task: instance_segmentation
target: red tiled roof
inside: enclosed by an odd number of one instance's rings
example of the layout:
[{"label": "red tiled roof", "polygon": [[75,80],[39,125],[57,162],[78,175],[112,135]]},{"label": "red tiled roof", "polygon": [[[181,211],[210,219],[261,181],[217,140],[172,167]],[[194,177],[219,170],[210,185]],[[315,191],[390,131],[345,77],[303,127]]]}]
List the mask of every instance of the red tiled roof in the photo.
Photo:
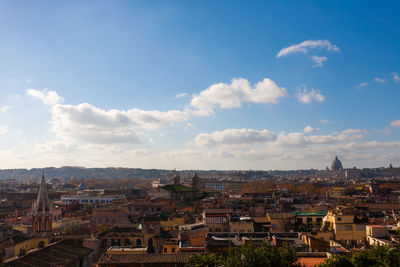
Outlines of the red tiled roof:
[{"label": "red tiled roof", "polygon": [[110,264],[117,263],[121,264],[138,263],[186,263],[191,255],[195,253],[179,253],[177,254],[104,254],[99,258],[98,264]]}]

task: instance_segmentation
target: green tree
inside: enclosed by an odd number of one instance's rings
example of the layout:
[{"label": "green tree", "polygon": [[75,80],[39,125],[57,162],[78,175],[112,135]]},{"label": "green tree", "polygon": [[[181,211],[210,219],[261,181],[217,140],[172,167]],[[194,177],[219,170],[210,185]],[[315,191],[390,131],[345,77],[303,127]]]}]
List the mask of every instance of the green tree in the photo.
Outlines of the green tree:
[{"label": "green tree", "polygon": [[224,261],[223,256],[218,254],[212,253],[202,253],[200,254],[195,254],[191,256],[185,266],[188,267],[209,267],[222,266]]},{"label": "green tree", "polygon": [[355,267],[351,260],[351,259],[349,256],[336,254],[324,261],[326,262],[319,264],[319,267]]},{"label": "green tree", "polygon": [[227,254],[205,253],[191,256],[186,266],[188,267],[197,266],[195,267],[210,266],[240,267],[283,267],[296,266],[297,256],[293,248],[287,246],[279,248],[275,246],[268,245],[264,243],[260,246],[255,246],[251,241],[247,244],[240,248],[230,248]]}]

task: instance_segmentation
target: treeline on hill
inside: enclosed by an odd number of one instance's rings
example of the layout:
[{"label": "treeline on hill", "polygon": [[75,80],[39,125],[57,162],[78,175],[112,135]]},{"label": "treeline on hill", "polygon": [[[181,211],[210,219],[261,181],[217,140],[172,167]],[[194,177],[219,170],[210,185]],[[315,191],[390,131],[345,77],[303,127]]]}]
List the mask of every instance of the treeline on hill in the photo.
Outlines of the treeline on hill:
[{"label": "treeline on hill", "polygon": [[95,168],[73,167],[61,167],[59,168],[50,167],[42,169],[37,168],[31,169],[8,169],[0,170],[0,180],[5,179],[13,178],[24,179],[29,179],[34,178],[41,177],[43,169],[47,178],[50,179],[54,178],[63,179],[76,178],[80,179],[103,178],[119,179],[126,178],[157,178],[164,177],[165,173],[169,171],[165,170],[153,169],[127,168]]},{"label": "treeline on hill", "polygon": [[[29,169],[0,169],[0,180],[13,178],[26,179],[41,177],[42,171],[44,170],[47,178],[67,179],[72,178],[86,179],[95,178],[109,178],[113,179],[130,178],[134,178],[155,179],[165,177],[167,174],[172,172],[172,170],[158,169],[124,168],[117,168],[113,167],[105,168],[90,168],[70,166],[60,167],[61,168],[49,167],[42,169],[37,168]],[[312,170],[295,170],[279,171],[281,170],[269,171],[252,170],[242,171],[229,171],[207,170],[199,171],[199,175],[208,173],[225,174],[227,173],[238,174],[240,178],[249,179],[255,179],[279,177],[285,176],[290,177],[293,175],[298,176],[300,171],[303,177],[314,175],[316,170],[310,169]],[[400,172],[400,168],[394,168],[390,169],[386,168],[378,168],[376,169],[363,169],[361,173],[361,177],[376,177],[385,176],[389,177],[398,175]],[[181,172],[190,176],[194,171],[192,170],[186,170]]]},{"label": "treeline on hill", "polygon": [[[49,167],[42,169],[37,168],[29,169],[0,169],[0,180],[13,178],[24,179],[29,179],[41,177],[43,169],[47,178],[50,179],[54,178],[65,179],[75,178],[82,179],[91,179],[93,178],[98,179],[105,178],[110,179],[132,178],[155,179],[165,177],[172,173],[172,170],[158,169],[125,168],[116,168],[112,167],[106,168],[90,168],[70,166],[60,167],[61,168]],[[253,178],[254,179],[272,177],[267,171],[246,171],[240,173],[240,177],[247,179]],[[199,171],[200,177],[202,173],[223,173],[225,174],[231,171],[204,170]],[[181,172],[188,175],[192,175],[195,171],[191,170],[186,170]],[[236,173],[233,170],[232,173]]]}]

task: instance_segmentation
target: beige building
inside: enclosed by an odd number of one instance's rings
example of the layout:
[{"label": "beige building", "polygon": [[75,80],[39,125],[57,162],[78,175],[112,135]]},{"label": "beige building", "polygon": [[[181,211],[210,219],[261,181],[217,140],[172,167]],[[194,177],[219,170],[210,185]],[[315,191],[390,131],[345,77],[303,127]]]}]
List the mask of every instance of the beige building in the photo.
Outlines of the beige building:
[{"label": "beige building", "polygon": [[232,221],[229,223],[230,227],[230,232],[241,233],[250,233],[254,232],[254,226],[253,222],[250,217],[243,217],[239,219],[241,220],[236,221]]},{"label": "beige building", "polygon": [[332,230],[334,234],[334,239],[338,241],[350,242],[359,243],[364,243],[366,240],[366,223],[354,223],[354,215],[351,210],[331,210],[326,215],[323,220],[323,225],[330,230]]},{"label": "beige building", "polygon": [[209,228],[210,232],[228,232],[229,230],[229,226],[232,210],[233,209],[207,209],[203,211],[203,220],[206,226]]},{"label": "beige building", "polygon": [[169,199],[171,198],[171,194],[167,191],[161,188],[156,187],[158,188],[154,188],[150,189],[147,193],[147,195],[151,200],[160,199]]}]

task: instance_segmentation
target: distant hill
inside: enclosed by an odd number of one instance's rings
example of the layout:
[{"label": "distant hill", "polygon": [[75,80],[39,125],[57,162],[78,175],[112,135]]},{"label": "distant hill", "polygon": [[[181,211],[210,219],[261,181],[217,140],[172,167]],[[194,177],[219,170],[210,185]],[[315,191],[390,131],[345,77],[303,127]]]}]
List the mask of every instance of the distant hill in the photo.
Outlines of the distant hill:
[{"label": "distant hill", "polygon": [[[55,178],[62,179],[69,179],[73,178],[78,179],[116,179],[131,178],[154,179],[171,176],[173,170],[157,169],[125,168],[116,168],[112,167],[106,168],[88,168],[76,166],[66,166],[61,168],[49,167],[42,169],[37,168],[31,169],[0,169],[0,180],[16,178],[17,179],[33,179],[41,177],[43,169],[44,170],[46,178],[51,179]],[[206,170],[197,171],[201,177],[213,176],[224,175],[230,176],[231,175],[238,175],[243,178],[247,179],[252,178],[256,178],[271,177],[271,175],[264,171],[228,171]],[[183,171],[180,171],[182,177],[191,177],[195,171],[192,170],[187,170]]]},{"label": "distant hill", "polygon": [[0,180],[13,178],[22,179],[28,179],[41,177],[43,169],[44,170],[46,178],[52,179],[53,178],[63,179],[76,178],[82,179],[101,178],[115,179],[130,178],[144,178],[146,179],[151,178],[155,179],[163,177],[165,173],[170,172],[167,170],[150,169],[130,168],[95,168],[73,167],[67,166],[58,168],[50,167],[42,169],[35,168],[33,169],[6,169],[0,170]]}]

